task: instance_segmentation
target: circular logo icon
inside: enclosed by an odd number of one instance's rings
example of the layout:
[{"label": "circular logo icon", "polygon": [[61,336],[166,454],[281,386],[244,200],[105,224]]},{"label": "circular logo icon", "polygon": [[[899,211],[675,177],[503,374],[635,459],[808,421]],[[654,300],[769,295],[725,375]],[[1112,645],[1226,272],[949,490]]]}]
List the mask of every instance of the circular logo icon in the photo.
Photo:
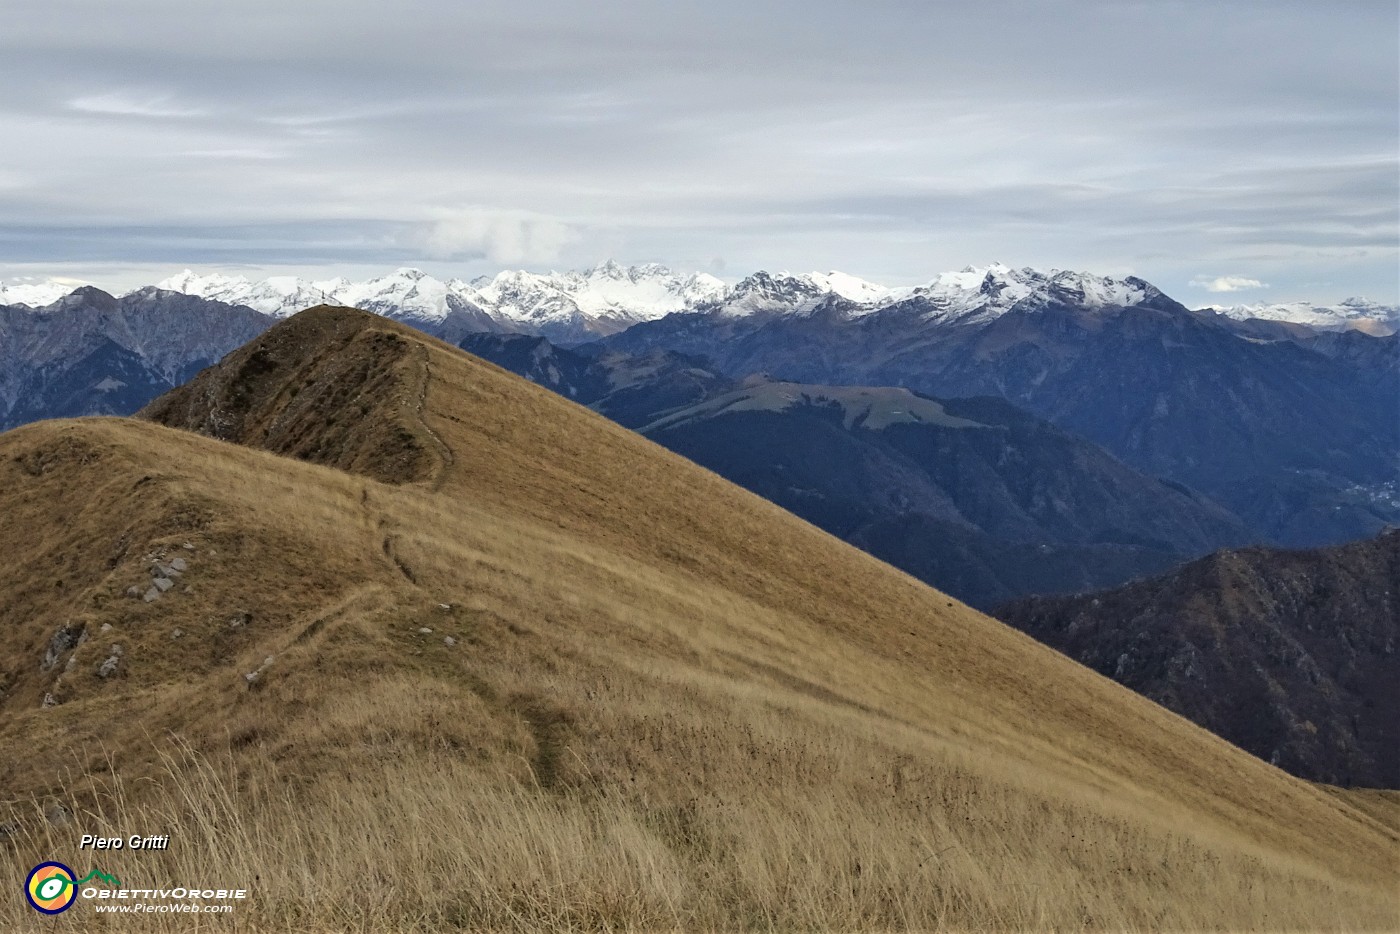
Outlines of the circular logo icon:
[{"label": "circular logo icon", "polygon": [[77,896],[74,872],[64,864],[50,861],[40,864],[30,871],[25,884],[25,894],[30,905],[37,911],[47,914],[58,914],[71,907]]}]

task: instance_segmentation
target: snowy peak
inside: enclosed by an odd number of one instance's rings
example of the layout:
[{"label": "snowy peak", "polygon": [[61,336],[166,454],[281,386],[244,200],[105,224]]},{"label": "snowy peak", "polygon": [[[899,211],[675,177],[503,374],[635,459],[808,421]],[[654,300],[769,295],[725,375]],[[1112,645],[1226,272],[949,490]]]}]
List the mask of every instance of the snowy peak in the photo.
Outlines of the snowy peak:
[{"label": "snowy peak", "polygon": [[[625,269],[610,258],[592,269],[584,273],[584,278],[592,280],[608,280],[615,281],[624,280],[635,281],[635,277],[629,274],[629,270]],[[669,274],[669,270],[665,270],[664,267],[659,267],[664,274]],[[633,267],[633,271],[637,271],[637,267]]]},{"label": "snowy peak", "polygon": [[897,294],[899,290],[895,290],[839,271],[832,271],[825,273],[808,273],[804,277],[824,292],[830,293],[859,304],[874,304],[883,302]]},{"label": "snowy peak", "polygon": [[547,275],[535,274],[520,270],[501,271],[491,280],[478,279],[473,283],[483,307],[494,313],[498,319],[531,326],[536,328],[547,323],[566,323],[576,321],[582,310],[569,294],[589,278],[575,274],[564,276],[554,273]]},{"label": "snowy peak", "polygon": [[435,323],[443,321],[451,311],[450,295],[470,302],[476,291],[459,283],[455,288],[417,268],[399,268],[392,274],[359,283],[345,283],[333,295],[336,303],[371,311],[386,316],[410,321]]},{"label": "snowy peak", "polygon": [[227,276],[218,274],[200,275],[186,268],[182,273],[158,282],[156,288],[252,308],[262,313],[276,317],[285,317],[311,306],[338,301],[336,288],[341,280],[323,283],[313,283],[296,277],[280,276],[253,283],[244,276]]},{"label": "snowy peak", "polygon": [[723,281],[712,275],[702,272],[696,272],[685,278],[681,286],[681,294],[688,296],[697,301],[723,296],[729,289]]},{"label": "snowy peak", "polygon": [[677,311],[685,310],[697,303],[723,295],[726,288],[720,280],[700,274],[682,277],[660,264],[648,264],[623,268],[611,260],[588,273],[585,287],[569,291],[570,296],[585,314],[604,315],[632,321],[653,319]]},{"label": "snowy peak", "polygon": [[785,273],[772,274],[761,270],[740,281],[721,301],[718,309],[726,315],[737,316],[793,312],[808,306],[830,293],[807,276]]},{"label": "snowy peak", "polygon": [[22,277],[8,280],[0,280],[0,306],[11,305],[24,305],[35,309],[45,307],[71,293],[81,284],[71,280],[47,279],[28,277]]},{"label": "snowy peak", "polygon": [[[200,275],[188,270],[157,283],[158,288],[249,307],[274,317],[286,317],[318,304],[340,304],[416,321],[438,322],[446,317],[450,309],[448,298],[453,288],[415,268],[401,268],[388,275],[357,283],[339,278],[321,281],[309,281],[298,277],[280,276],[254,282],[242,276]],[[471,287],[461,283],[456,290],[474,295]]]},{"label": "snowy peak", "polygon": [[1141,279],[1130,276],[1120,280],[1110,277],[1101,277],[1079,272],[1065,271],[1055,271],[1050,274],[1048,297],[1061,302],[1093,309],[1108,307],[1131,307],[1143,304],[1162,294],[1155,287]]},{"label": "snowy peak", "polygon": [[683,277],[656,263],[624,267],[611,260],[584,272],[538,274],[521,271],[506,271],[489,280],[479,279],[474,282],[487,306],[503,319],[534,323],[586,319],[603,319],[620,326],[656,318],[724,297],[727,289],[723,282],[702,272]]},{"label": "snowy peak", "polygon": [[991,319],[1015,308],[1031,309],[1051,304],[1058,304],[1094,310],[1110,307],[1134,307],[1160,296],[1160,290],[1136,277],[1117,279],[1068,270],[1039,270],[1029,267],[1014,269],[998,262],[985,266],[969,266],[959,271],[941,274],[929,283],[911,291],[908,297],[917,297],[934,306],[930,317],[973,321]]},{"label": "snowy peak", "polygon": [[1236,320],[1258,319],[1304,325],[1318,330],[1341,331],[1353,329],[1380,336],[1393,334],[1400,330],[1400,306],[1388,306],[1359,297],[1353,297],[1331,306],[1302,302],[1268,304],[1262,303],[1227,306],[1207,306],[1203,311],[1211,311]]}]

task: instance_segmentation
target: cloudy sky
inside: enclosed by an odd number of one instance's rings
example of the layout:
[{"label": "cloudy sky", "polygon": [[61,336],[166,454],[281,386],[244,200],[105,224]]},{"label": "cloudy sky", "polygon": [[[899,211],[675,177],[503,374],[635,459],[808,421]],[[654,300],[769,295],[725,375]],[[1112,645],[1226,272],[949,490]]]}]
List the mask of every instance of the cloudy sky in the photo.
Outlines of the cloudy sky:
[{"label": "cloudy sky", "polygon": [[991,261],[1144,276],[1188,304],[1267,300],[1397,299],[1400,17],[1395,0],[1201,0],[938,3],[883,0],[668,0],[664,2],[255,0],[0,0],[0,278],[57,274],[116,288],[146,283],[181,269],[364,275],[413,264],[440,275],[589,266],[606,257],[740,276],[754,269],[839,269],[890,284],[915,284],[943,270]]}]

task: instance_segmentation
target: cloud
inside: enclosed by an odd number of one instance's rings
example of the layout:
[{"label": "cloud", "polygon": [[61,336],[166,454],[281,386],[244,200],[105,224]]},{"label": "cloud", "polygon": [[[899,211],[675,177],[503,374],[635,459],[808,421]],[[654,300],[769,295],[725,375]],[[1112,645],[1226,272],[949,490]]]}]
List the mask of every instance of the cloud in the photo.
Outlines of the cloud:
[{"label": "cloud", "polygon": [[130,116],[167,119],[196,117],[204,115],[203,111],[173,105],[169,95],[138,96],[125,92],[110,92],[101,94],[78,97],[68,102],[68,107],[72,110],[84,113],[113,116]]},{"label": "cloud", "polygon": [[1199,277],[1192,280],[1190,285],[1215,293],[1224,293],[1267,288],[1267,284],[1257,279],[1239,276],[1220,276],[1215,278]]},{"label": "cloud", "polygon": [[443,275],[469,277],[517,264],[586,267],[609,255],[692,270],[721,255],[734,276],[759,268],[834,268],[892,284],[916,284],[945,269],[990,261],[1097,271],[1130,268],[1170,293],[1202,293],[1213,279],[1262,279],[1277,296],[1331,302],[1357,292],[1395,298],[1400,193],[1394,168],[1400,99],[1394,78],[1400,8],[1373,0],[1345,0],[1345,12],[1302,0],[1180,0],[1149,2],[990,0],[984,4],[913,4],[900,0],[749,3],[745,0],[619,0],[609,3],[411,0],[412,16],[391,4],[347,4],[333,0],[225,0],[215,5],[176,0],[10,0],[0,38],[0,137],[15,142],[0,154],[0,263],[62,268],[96,279],[117,262],[125,268],[241,263],[389,268],[441,259]]},{"label": "cloud", "polygon": [[578,240],[578,234],[566,224],[552,217],[516,210],[499,210],[484,208],[468,208],[459,210],[430,224],[423,238],[423,245],[431,256],[440,259],[454,259],[466,257],[482,257],[502,264],[529,264],[553,262],[558,259],[564,247]]}]

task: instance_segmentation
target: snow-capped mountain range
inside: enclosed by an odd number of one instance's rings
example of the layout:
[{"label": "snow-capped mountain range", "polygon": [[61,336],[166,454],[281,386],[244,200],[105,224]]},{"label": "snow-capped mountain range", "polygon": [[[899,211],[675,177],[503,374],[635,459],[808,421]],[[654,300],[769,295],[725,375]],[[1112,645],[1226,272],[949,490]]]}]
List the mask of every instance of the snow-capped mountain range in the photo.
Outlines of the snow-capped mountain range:
[{"label": "snow-capped mountain range", "polygon": [[1093,310],[1109,307],[1132,307],[1161,296],[1161,292],[1149,283],[1133,277],[1120,280],[1081,272],[1058,270],[1042,271],[1028,267],[1017,269],[995,263],[986,267],[968,267],[956,272],[943,273],[926,285],[909,290],[896,298],[920,297],[934,308],[926,316],[947,320],[974,321],[995,318],[1017,306],[1026,307],[1055,303]]},{"label": "snow-capped mountain range", "polygon": [[1209,306],[1203,310],[1215,312],[1236,320],[1256,319],[1299,324],[1321,330],[1359,330],[1378,335],[1392,334],[1400,329],[1400,306],[1388,306],[1362,298],[1349,298],[1335,305],[1326,306],[1300,302],[1273,304],[1260,303],[1230,306]]},{"label": "snow-capped mountain range", "polygon": [[259,281],[219,275],[199,275],[189,270],[155,284],[159,288],[251,307],[279,319],[316,304],[340,304],[425,323],[443,322],[455,311],[483,313],[505,325],[518,324],[533,328],[582,321],[597,322],[601,331],[609,331],[723,298],[729,289],[721,280],[701,272],[684,277],[656,264],[624,267],[610,261],[584,272],[531,273],[524,271],[505,271],[469,282],[459,279],[440,280],[414,268],[401,268],[388,275],[361,282],[338,279],[310,281],[292,277],[277,277]]},{"label": "snow-capped mountain range", "polygon": [[[533,330],[572,324],[591,325],[586,329],[605,334],[679,311],[708,310],[734,316],[807,311],[833,297],[843,300],[848,313],[859,316],[916,296],[937,309],[936,315],[957,318],[975,312],[991,317],[1021,302],[1058,300],[1092,308],[1108,304],[1131,306],[1158,292],[1140,279],[1115,280],[1074,271],[1017,269],[998,263],[941,274],[922,286],[891,288],[840,272],[794,274],[759,271],[732,285],[704,272],[682,276],[657,263],[625,267],[611,261],[582,272],[534,273],[515,269],[470,281],[437,279],[410,267],[362,282],[276,277],[260,280],[187,270],[155,284],[156,288],[244,306],[280,319],[315,304],[336,303],[429,324],[444,321],[457,311],[484,314],[505,328]],[[37,298],[68,291],[55,283],[28,283],[23,294]]]},{"label": "snow-capped mountain range", "polygon": [[[856,318],[916,298],[926,318],[971,323],[992,319],[1012,309],[1054,303],[1089,309],[1138,306],[1162,298],[1162,292],[1142,279],[1102,277],[1078,271],[1019,269],[996,263],[944,273],[917,287],[891,288],[840,272],[798,274],[757,272],[732,286],[707,273],[678,274],[657,263],[624,267],[611,260],[586,271],[538,273],[513,270],[471,280],[440,280],[412,267],[360,282],[345,279],[313,280],[283,276],[260,279],[185,271],[155,284],[156,288],[247,307],[279,319],[316,304],[330,303],[362,308],[444,334],[486,330],[542,334],[563,342],[587,340],[681,311],[709,311],[731,316],[798,314],[836,305],[842,314]],[[1361,329],[1381,335],[1400,330],[1400,308],[1351,298],[1333,307],[1301,303],[1202,308],[1238,320],[1253,318],[1294,323],[1325,330]],[[0,303],[44,307],[71,291],[73,284],[29,279],[0,284]]]}]

